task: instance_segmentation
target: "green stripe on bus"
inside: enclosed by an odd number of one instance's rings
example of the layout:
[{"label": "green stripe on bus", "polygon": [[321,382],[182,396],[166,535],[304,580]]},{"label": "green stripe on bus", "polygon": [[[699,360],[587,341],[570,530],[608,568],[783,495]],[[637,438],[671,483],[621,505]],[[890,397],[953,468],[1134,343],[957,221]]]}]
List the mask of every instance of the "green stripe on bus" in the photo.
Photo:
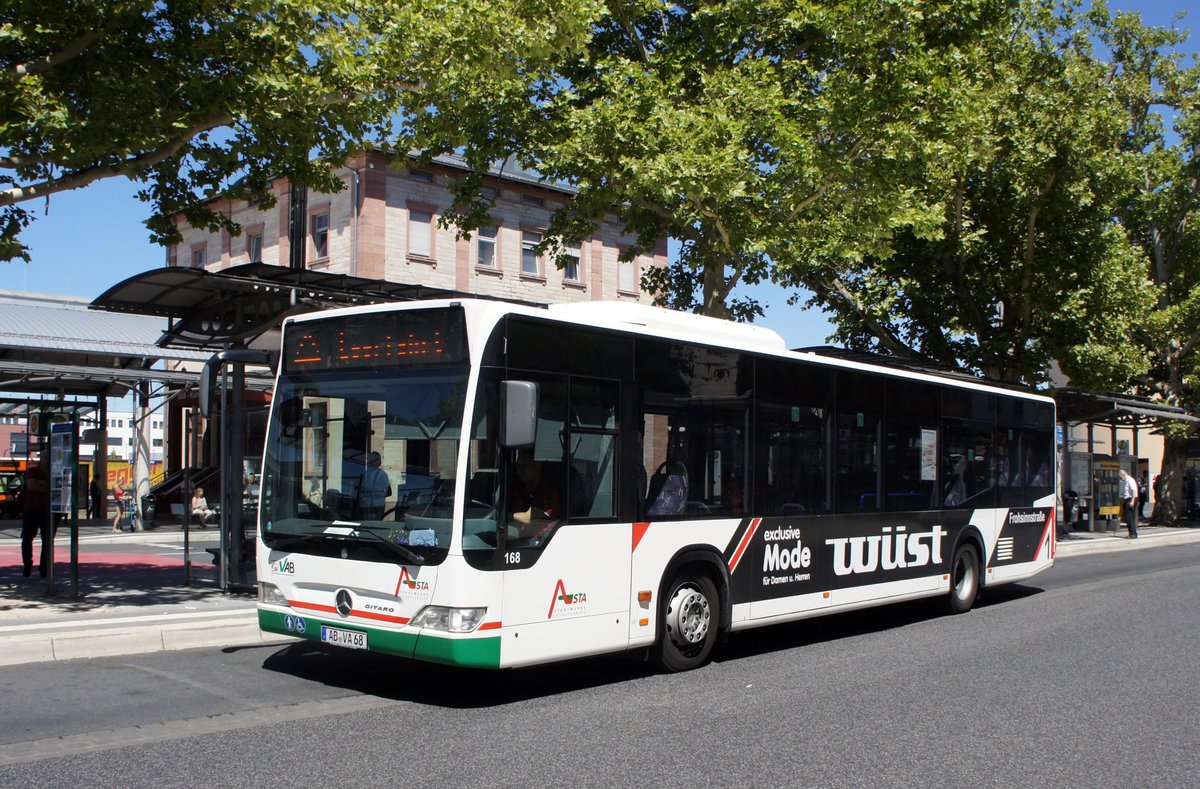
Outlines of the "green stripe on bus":
[{"label": "green stripe on bus", "polygon": [[417,659],[457,666],[479,668],[499,668],[501,637],[448,638],[427,633],[420,634],[413,657]]}]

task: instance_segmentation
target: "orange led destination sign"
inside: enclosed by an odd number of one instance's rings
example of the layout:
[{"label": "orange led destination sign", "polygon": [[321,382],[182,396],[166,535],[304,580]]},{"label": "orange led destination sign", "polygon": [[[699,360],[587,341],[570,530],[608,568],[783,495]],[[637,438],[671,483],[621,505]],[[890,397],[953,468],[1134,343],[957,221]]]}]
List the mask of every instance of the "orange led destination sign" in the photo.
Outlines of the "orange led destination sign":
[{"label": "orange led destination sign", "polygon": [[465,328],[462,313],[458,310],[425,310],[411,312],[381,313],[297,324],[289,327],[285,340],[285,367],[294,371],[305,369],[387,368],[430,364],[461,363],[466,361]]}]

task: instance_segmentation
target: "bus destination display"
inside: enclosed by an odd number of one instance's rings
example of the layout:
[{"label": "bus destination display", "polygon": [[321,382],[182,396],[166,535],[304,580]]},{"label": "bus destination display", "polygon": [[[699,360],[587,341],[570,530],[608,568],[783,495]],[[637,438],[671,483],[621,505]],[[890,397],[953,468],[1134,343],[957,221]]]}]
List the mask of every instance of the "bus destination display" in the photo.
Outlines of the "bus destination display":
[{"label": "bus destination display", "polygon": [[285,337],[284,367],[292,373],[307,369],[370,369],[462,363],[467,359],[464,318],[460,310],[427,310],[413,313],[355,316],[338,320],[333,319],[296,324],[289,327]]}]

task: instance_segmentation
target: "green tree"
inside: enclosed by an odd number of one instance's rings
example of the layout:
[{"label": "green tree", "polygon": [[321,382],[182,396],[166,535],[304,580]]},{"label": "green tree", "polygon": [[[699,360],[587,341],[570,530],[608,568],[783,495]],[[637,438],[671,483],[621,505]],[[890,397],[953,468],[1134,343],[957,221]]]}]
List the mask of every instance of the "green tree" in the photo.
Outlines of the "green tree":
[{"label": "green tree", "polygon": [[1128,123],[1108,79],[1110,67],[1093,56],[1090,29],[1082,19],[1045,1],[1024,4],[1008,35],[988,40],[987,57],[975,59],[955,76],[955,100],[940,117],[947,134],[920,140],[916,200],[938,213],[938,227],[900,228],[887,254],[855,261],[823,260],[820,266],[797,266],[788,273],[815,293],[812,302],[834,313],[838,337],[849,346],[966,367],[995,379],[1034,384],[1043,382],[1052,360],[1057,360],[1077,385],[1108,389],[1146,371],[1144,356],[1125,339],[1143,321],[1152,302],[1140,257],[1112,219],[1137,176],[1128,152],[1122,150]]},{"label": "green tree", "polygon": [[[547,245],[586,236],[600,216],[617,211],[636,241],[628,254],[649,250],[665,236],[679,239],[683,252],[670,268],[650,271],[647,284],[675,307],[744,318],[755,313],[755,304],[729,300],[738,284],[759,282],[775,268],[824,254],[854,259],[881,250],[895,227],[928,225],[934,215],[914,200],[910,151],[938,129],[937,116],[957,91],[952,79],[964,58],[980,56],[979,40],[1001,32],[1011,4],[1005,0],[825,0],[802,3],[785,0],[690,0],[667,3],[644,0],[609,0],[581,57],[569,59],[524,95],[501,94],[504,121],[476,131],[488,144],[480,155],[469,141],[466,154],[482,169],[500,138],[507,138],[522,164],[579,188],[578,196],[552,221]],[[419,131],[431,150],[447,150],[438,137],[471,124],[471,118],[445,114],[421,118]],[[458,206],[467,227],[480,223],[487,207],[465,182]]]},{"label": "green tree", "polygon": [[10,0],[0,7],[0,261],[29,257],[18,237],[34,216],[29,203],[109,177],[125,176],[143,183],[140,196],[155,206],[149,225],[157,241],[176,241],[174,218],[180,211],[193,226],[239,230],[201,201],[221,192],[237,197],[270,200],[266,185],[278,175],[325,191],[339,188],[328,167],[363,145],[403,141],[407,119],[449,106],[481,84],[516,93],[536,75],[539,61],[579,47],[597,10],[590,0],[433,0],[415,4],[390,0],[294,0],[282,3],[265,0],[61,0]]},{"label": "green tree", "polygon": [[[1119,217],[1145,258],[1144,277],[1152,284],[1155,296],[1153,313],[1130,333],[1132,343],[1149,361],[1149,370],[1132,381],[1140,391],[1170,405],[1182,406],[1194,414],[1200,406],[1200,394],[1196,387],[1200,369],[1200,154],[1200,64],[1193,55],[1189,67],[1181,50],[1188,38],[1180,29],[1146,27],[1138,14],[1123,13],[1110,16],[1101,4],[1092,13],[1099,38],[1110,54],[1109,82],[1125,110],[1126,132],[1121,148],[1136,162],[1136,183]],[[1163,494],[1157,498],[1153,519],[1161,524],[1178,520],[1182,476],[1185,469],[1187,437],[1194,434],[1194,425],[1176,422],[1164,428],[1165,446],[1160,480]]]}]

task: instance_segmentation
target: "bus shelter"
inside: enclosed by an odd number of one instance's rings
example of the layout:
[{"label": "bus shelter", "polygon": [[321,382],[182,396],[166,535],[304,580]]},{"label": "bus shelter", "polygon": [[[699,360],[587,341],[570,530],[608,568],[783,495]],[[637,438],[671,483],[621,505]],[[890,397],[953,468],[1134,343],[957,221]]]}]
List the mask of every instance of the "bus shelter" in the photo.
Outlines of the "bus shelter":
[{"label": "bus shelter", "polygon": [[[164,328],[161,321],[143,316],[101,314],[90,309],[87,299],[3,290],[0,294],[0,414],[24,427],[14,428],[6,461],[16,476],[46,457],[54,471],[52,509],[72,533],[71,594],[78,594],[78,514],[92,478],[103,480],[107,489],[108,444],[108,399],[138,395],[134,491],[149,489],[149,399],[152,392],[167,385],[179,389],[195,386],[197,375],[165,369],[167,364],[204,358],[202,354],[190,349],[163,348],[156,343]],[[46,579],[48,593],[58,592],[51,562]],[[79,447],[90,444],[96,448],[90,457],[79,457]],[[48,511],[42,537],[51,535],[53,519]]]},{"label": "bus shelter", "polygon": [[[1136,478],[1144,469],[1145,461],[1141,459],[1141,445],[1146,431],[1153,431],[1168,421],[1200,424],[1200,419],[1181,408],[1125,394],[1099,394],[1061,388],[1054,393],[1064,441],[1060,479],[1065,527],[1099,531],[1116,529],[1120,515],[1119,474],[1122,469]],[[1107,451],[1098,453],[1098,434],[1105,434],[1107,440],[1102,443]],[[1084,430],[1083,438],[1070,438],[1078,427]],[[1128,439],[1119,438],[1120,431],[1125,431]]]},{"label": "bus shelter", "polygon": [[[167,421],[179,427],[168,437],[170,466],[190,468],[189,459],[204,455],[217,459],[221,545],[218,557],[222,590],[251,591],[255,587],[253,543],[257,501],[251,493],[250,473],[257,470],[261,456],[272,371],[277,360],[281,324],[287,316],[319,310],[406,300],[461,296],[455,292],[289,267],[250,263],[215,272],[200,269],[171,267],[149,270],[115,285],[91,303],[94,310],[166,319],[167,326],[158,340],[159,347],[191,350],[202,353],[204,365],[189,364],[190,375],[198,382],[202,366],[211,384],[203,399],[190,394],[175,401],[176,417]],[[209,419],[216,420],[218,438],[212,445],[194,448],[182,429],[194,419]],[[202,415],[201,399],[212,401],[214,411]],[[185,478],[181,487],[189,489],[192,481]],[[189,511],[184,507],[185,529]]]}]

